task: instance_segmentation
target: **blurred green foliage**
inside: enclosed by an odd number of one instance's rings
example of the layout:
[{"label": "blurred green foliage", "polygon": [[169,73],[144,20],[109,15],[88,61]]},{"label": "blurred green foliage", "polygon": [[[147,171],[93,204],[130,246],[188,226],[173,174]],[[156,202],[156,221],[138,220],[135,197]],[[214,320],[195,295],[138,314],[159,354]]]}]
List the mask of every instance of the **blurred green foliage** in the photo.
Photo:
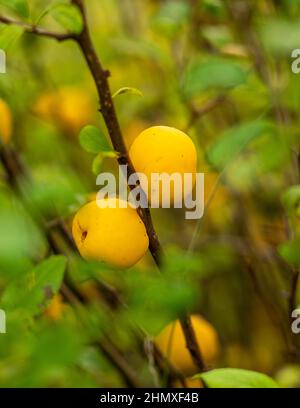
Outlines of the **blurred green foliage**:
[{"label": "blurred green foliage", "polygon": [[[110,72],[110,84],[126,145],[130,145],[141,130],[156,124],[168,125],[187,131],[197,147],[199,171],[206,172],[206,200],[211,199],[200,222],[186,221],[182,210],[153,210],[155,228],[166,252],[166,262],[160,275],[149,254],[131,270],[117,271],[107,265],[84,261],[78,258],[67,239],[74,212],[96,191],[95,176],[100,170],[117,172],[117,165],[103,120],[99,112],[96,90],[80,51],[72,41],[61,43],[25,33],[21,26],[0,24],[0,47],[7,51],[7,74],[0,76],[0,97],[10,106],[13,116],[13,133],[10,146],[22,157],[26,174],[18,174],[17,186],[11,184],[5,166],[1,166],[0,203],[0,307],[7,312],[7,334],[0,334],[0,384],[9,387],[86,387],[125,386],[124,378],[99,346],[99,340],[110,338],[144,385],[154,385],[153,370],[134,331],[137,325],[153,337],[169,322],[181,317],[187,310],[201,314],[213,324],[221,340],[221,354],[215,366],[253,370],[273,376],[290,361],[299,370],[299,338],[291,334],[290,323],[291,277],[300,267],[299,244],[299,76],[291,72],[291,51],[300,47],[299,18],[300,2],[293,0],[228,1],[212,0],[194,1],[172,0],[92,0],[86,1],[91,32],[102,63]],[[24,0],[0,0],[0,14],[57,32],[81,32],[82,20],[78,11],[66,1]],[[78,108],[80,99],[74,96],[72,106],[64,115],[83,124],[81,134],[60,121],[61,106],[47,118],[37,108],[41,98],[66,87],[82,91],[90,101],[92,109]],[[220,371],[216,369],[204,374],[204,380],[211,386],[272,386],[274,382],[265,375],[238,371]],[[120,294],[124,307],[109,308],[105,296],[107,284]],[[66,281],[76,286],[84,305],[70,302],[63,290]],[[63,295],[58,318],[52,318],[46,310],[60,291]],[[285,386],[295,386],[294,375],[278,373],[277,382]],[[203,115],[200,110],[220,95],[225,99]],[[299,287],[294,299],[299,305]]]}]

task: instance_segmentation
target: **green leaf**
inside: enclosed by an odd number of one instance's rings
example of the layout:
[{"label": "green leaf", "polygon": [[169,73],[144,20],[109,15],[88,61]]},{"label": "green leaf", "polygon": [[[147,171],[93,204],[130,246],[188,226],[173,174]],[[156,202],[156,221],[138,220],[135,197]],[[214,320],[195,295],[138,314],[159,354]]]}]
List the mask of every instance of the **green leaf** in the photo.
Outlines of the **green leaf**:
[{"label": "green leaf", "polygon": [[[68,324],[67,325],[62,323],[55,326],[55,330],[50,326],[45,325],[40,327],[36,337],[36,341],[33,342],[34,348],[34,352],[31,359],[32,365],[36,368],[37,366],[37,374],[48,370],[55,369],[63,370],[66,366],[76,363],[81,352],[82,339],[84,333]],[[53,347],[54,344],[58,344],[60,347]]]},{"label": "green leaf", "polygon": [[81,130],[79,137],[80,144],[84,150],[90,153],[98,154],[99,153],[109,152],[113,152],[106,139],[104,135],[98,128],[94,126],[88,125]]},{"label": "green leaf", "polygon": [[279,385],[271,378],[264,374],[253,371],[245,370],[241,369],[227,368],[223,368],[221,369],[217,369],[200,374],[198,374],[193,378],[200,378],[204,381],[205,385],[209,388],[279,388]]},{"label": "green leaf", "polygon": [[261,25],[260,32],[261,39],[264,45],[267,49],[275,54],[290,54],[293,49],[299,48],[300,26],[300,20],[288,20],[283,18],[281,19],[272,19],[264,20],[263,24]]},{"label": "green leaf", "polygon": [[166,56],[157,43],[151,42],[147,40],[138,38],[126,38],[124,36],[112,39],[110,42],[112,46],[116,51],[122,55],[127,55],[131,57],[138,58],[145,60],[145,59],[149,60],[150,59],[154,61],[162,63],[166,62]]},{"label": "green leaf", "polygon": [[223,0],[204,0],[203,3],[203,7],[204,11],[214,16],[219,16],[219,17],[223,14],[224,16],[224,10],[225,6],[222,1]]},{"label": "green leaf", "polygon": [[[201,295],[192,282],[180,273],[170,273],[163,276],[156,277],[152,275],[141,275],[139,271],[132,271],[126,276],[127,282],[127,294],[126,298],[129,309],[129,313],[133,320],[139,324],[152,335],[156,335],[166,324],[182,314],[187,308],[192,307]],[[143,291],[138,290],[143,287]]]},{"label": "green leaf", "polygon": [[92,165],[92,170],[93,174],[97,175],[101,172],[102,168],[103,160],[105,158],[112,158],[114,159],[118,157],[118,154],[114,151],[106,151],[98,154],[94,159]]},{"label": "green leaf", "polygon": [[211,26],[213,25],[208,25],[202,28],[203,36],[203,37],[207,39],[209,43],[217,48],[221,48],[229,44],[235,43],[234,42],[234,38],[229,28],[223,25]]},{"label": "green leaf", "polygon": [[47,259],[38,265],[29,273],[25,275],[23,279],[19,279],[12,282],[3,295],[2,301],[6,308],[11,309],[23,309],[32,314],[33,315],[40,313],[49,303],[52,298],[59,290],[63,278],[67,260],[65,256],[52,256]]},{"label": "green leaf", "polygon": [[112,159],[116,159],[118,157],[118,153],[112,150],[113,151],[107,151],[99,153],[94,159],[92,165],[92,171],[96,176],[101,172],[104,158]]},{"label": "green leaf", "polygon": [[69,4],[58,4],[49,10],[50,15],[62,26],[68,31],[73,33],[78,34],[82,31],[83,27],[83,19],[80,11],[77,6]]},{"label": "green leaf", "polygon": [[154,17],[152,21],[152,26],[160,32],[170,37],[171,37],[179,33],[184,26],[190,14],[191,9],[189,4],[184,1],[168,1],[163,3],[158,12]]},{"label": "green leaf", "polygon": [[19,201],[11,198],[0,189],[0,225],[5,234],[0,234],[0,262],[1,278],[9,278],[10,281],[21,276],[31,268],[31,259],[35,258],[43,247],[42,238],[36,226],[26,212]]},{"label": "green leaf", "polygon": [[27,18],[29,15],[29,8],[27,0],[0,0],[0,5],[1,5],[5,6],[18,14],[22,17]]},{"label": "green leaf", "polygon": [[121,95],[126,93],[135,94],[133,95],[143,96],[143,94],[139,89],[131,87],[122,87],[113,94],[113,98],[114,98],[119,95]]},{"label": "green leaf", "polygon": [[272,129],[272,124],[264,120],[256,120],[240,125],[236,126],[228,130],[213,144],[208,153],[208,158],[211,163],[217,168],[221,170],[223,168],[239,154],[251,141],[260,136],[271,129]]},{"label": "green leaf", "polygon": [[67,168],[62,171],[60,166],[50,166],[46,164],[44,165],[37,166],[32,170],[33,183],[24,187],[31,199],[31,203],[38,212],[43,214],[47,219],[56,218],[58,215],[62,217],[70,215],[71,206],[76,202],[77,195],[85,192],[85,189],[74,173]]},{"label": "green leaf", "polygon": [[298,237],[292,240],[291,240],[284,243],[279,246],[278,251],[281,257],[288,263],[294,266],[299,266],[300,264],[300,238]]},{"label": "green leaf", "polygon": [[10,48],[18,39],[18,38],[23,34],[24,30],[21,26],[8,25],[3,27],[0,30],[0,49],[6,50]]},{"label": "green leaf", "polygon": [[209,90],[224,90],[233,88],[246,82],[247,78],[247,73],[238,63],[224,58],[218,58],[214,57],[206,60],[198,59],[193,62],[187,70],[184,80],[183,89],[187,97],[192,97],[202,92]]},{"label": "green leaf", "polygon": [[300,202],[300,185],[294,185],[282,194],[282,202],[286,210],[289,215],[296,213],[299,208]]},{"label": "green leaf", "polygon": [[92,165],[92,170],[93,174],[97,175],[101,172],[103,160],[103,156],[100,152],[94,159]]}]

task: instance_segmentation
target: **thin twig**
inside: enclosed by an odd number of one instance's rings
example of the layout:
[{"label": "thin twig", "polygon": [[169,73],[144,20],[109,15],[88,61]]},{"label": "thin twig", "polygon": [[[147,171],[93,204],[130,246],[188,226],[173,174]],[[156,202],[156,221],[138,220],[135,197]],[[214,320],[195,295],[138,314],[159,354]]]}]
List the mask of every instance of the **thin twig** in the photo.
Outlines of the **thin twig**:
[{"label": "thin twig", "polygon": [[[103,336],[101,339],[97,340],[95,344],[103,353],[106,357],[117,370],[121,375],[126,385],[130,387],[136,388],[140,388],[142,384],[137,373],[128,363],[122,354],[111,341]],[[78,292],[73,290],[63,282],[62,288],[62,292],[64,296],[72,306],[77,313],[78,318],[80,318],[80,308],[82,304],[82,301],[80,297],[78,297]],[[81,318],[81,323],[84,323]]]},{"label": "thin twig", "polygon": [[180,319],[180,322],[183,332],[185,335],[186,346],[189,351],[190,354],[195,365],[200,371],[201,372],[206,371],[206,366],[203,359],[196,337],[195,333],[193,329],[192,322],[190,316],[186,315],[184,317]]},{"label": "thin twig", "polygon": [[289,305],[289,313],[291,317],[293,310],[297,308],[297,300],[298,286],[300,274],[300,270],[296,270],[292,278],[291,292],[290,295],[289,300],[290,298]]},{"label": "thin twig", "polygon": [[[286,125],[289,118],[287,110],[282,105],[277,91],[272,82],[272,77],[265,53],[257,36],[252,27],[254,12],[254,3],[237,0],[233,2],[228,0],[225,3],[230,16],[235,27],[240,36],[244,39],[245,44],[253,58],[255,70],[260,78],[267,86],[269,90],[271,98],[271,113],[276,119],[279,125]],[[297,295],[297,291],[299,272],[291,268],[293,273],[291,291],[287,308],[289,315],[289,319],[291,319],[291,310],[294,306],[295,300]],[[297,183],[299,174],[298,152],[292,150],[293,157],[292,155],[293,164],[295,167],[295,176],[291,181]],[[293,232],[290,228],[286,215],[283,215],[288,239],[291,239]],[[282,322],[283,332],[289,343],[289,338],[290,332],[286,333],[285,322]],[[265,297],[263,292],[261,298]],[[269,301],[263,299],[266,303]],[[293,347],[288,343],[289,347]]]},{"label": "thin twig", "polygon": [[74,34],[70,33],[62,33],[52,32],[40,27],[17,20],[8,17],[2,16],[0,16],[0,22],[7,25],[15,25],[24,28],[25,32],[38,35],[40,36],[47,37],[54,39],[58,41],[64,41],[72,39],[74,39]]},{"label": "thin twig", "polygon": [[220,105],[226,100],[226,95],[222,94],[221,94],[207,101],[206,103],[199,107],[194,106],[193,104],[189,104],[188,109],[189,107],[190,113],[190,117],[189,121],[187,125],[187,130],[188,130],[193,126],[195,122],[202,118],[205,115],[209,113],[219,106]]},{"label": "thin twig", "polygon": [[140,382],[139,377],[135,371],[127,362],[124,357],[121,353],[110,341],[106,341],[105,339],[101,339],[97,343],[106,357],[112,362],[115,367],[122,375],[126,382],[129,387],[140,388],[142,387],[142,383]]}]

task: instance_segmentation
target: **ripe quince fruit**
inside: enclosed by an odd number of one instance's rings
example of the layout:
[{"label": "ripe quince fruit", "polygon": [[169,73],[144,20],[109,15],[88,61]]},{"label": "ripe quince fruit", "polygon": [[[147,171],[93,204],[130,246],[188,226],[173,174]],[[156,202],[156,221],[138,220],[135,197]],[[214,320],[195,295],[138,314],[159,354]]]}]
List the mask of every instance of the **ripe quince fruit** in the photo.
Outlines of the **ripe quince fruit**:
[{"label": "ripe quince fruit", "polygon": [[2,99],[0,99],[0,137],[3,143],[6,144],[10,141],[12,132],[12,116],[11,111],[9,107],[6,102]]},{"label": "ripe quince fruit", "polygon": [[[157,205],[162,206],[165,201],[162,192],[162,182],[158,183],[158,192],[154,185],[151,186],[151,175],[156,174],[161,175],[165,173],[170,176],[175,173],[179,173],[181,177],[181,181],[171,183],[170,194],[170,204],[182,202],[183,198],[192,192],[193,186],[195,183],[195,177],[197,166],[197,152],[194,143],[187,134],[175,128],[166,126],[153,126],[141,132],[134,141],[130,148],[129,155],[136,172],[146,175],[147,185],[140,179],[141,185],[148,197],[148,202],[155,193],[157,196]],[[190,185],[184,182],[184,174],[191,174],[191,181]]]},{"label": "ripe quince fruit", "polygon": [[[194,364],[186,345],[185,338],[179,320],[177,320],[167,325],[156,338],[155,342],[163,354],[183,373],[187,376],[191,376],[197,374],[197,368]],[[218,335],[214,327],[209,322],[199,315],[192,315],[191,318],[192,323],[195,333],[197,342],[205,363],[208,365],[214,363],[219,353],[220,348]]]},{"label": "ripe quince fruit", "polygon": [[149,241],[145,227],[136,210],[130,206],[127,202],[118,198],[109,198],[90,202],[86,204],[78,211],[73,220],[72,232],[75,242],[80,253],[84,258],[92,260],[104,261],[118,268],[129,268],[138,262],[145,254],[148,248]]}]

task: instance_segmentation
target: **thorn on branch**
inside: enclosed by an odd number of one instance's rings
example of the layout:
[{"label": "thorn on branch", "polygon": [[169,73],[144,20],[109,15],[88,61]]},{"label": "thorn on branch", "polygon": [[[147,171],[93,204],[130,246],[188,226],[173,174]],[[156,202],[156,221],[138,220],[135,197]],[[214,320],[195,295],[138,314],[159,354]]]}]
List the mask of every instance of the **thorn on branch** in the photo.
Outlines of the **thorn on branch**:
[{"label": "thorn on branch", "polygon": [[110,71],[106,69],[105,71],[104,69],[104,74],[106,78],[109,78],[111,75]]}]

